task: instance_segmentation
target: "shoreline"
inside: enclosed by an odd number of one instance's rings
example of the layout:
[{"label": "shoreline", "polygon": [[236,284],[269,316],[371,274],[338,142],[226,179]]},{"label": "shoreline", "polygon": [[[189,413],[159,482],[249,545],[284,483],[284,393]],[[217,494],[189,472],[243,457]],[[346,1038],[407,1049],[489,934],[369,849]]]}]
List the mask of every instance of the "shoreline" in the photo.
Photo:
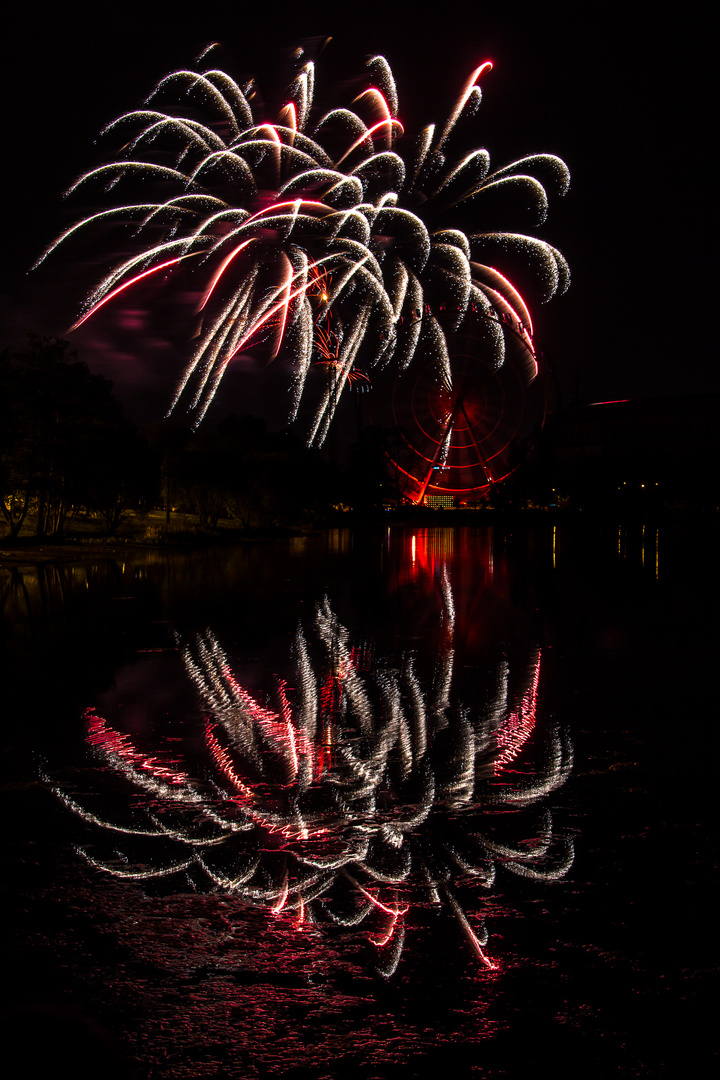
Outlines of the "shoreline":
[{"label": "shoreline", "polygon": [[333,530],[344,529],[360,531],[391,527],[402,528],[450,528],[504,526],[511,528],[561,525],[575,527],[673,526],[679,523],[717,525],[720,519],[716,512],[698,511],[667,512],[656,515],[624,515],[568,510],[557,511],[531,510],[436,511],[423,508],[416,511],[392,511],[370,516],[349,514],[307,529],[269,528],[246,531],[223,529],[217,534],[178,530],[148,541],[131,535],[125,537],[81,536],[66,538],[57,542],[26,537],[18,539],[0,538],[0,568],[17,566],[26,563],[49,563],[82,562],[149,552],[201,552],[240,544],[276,541],[316,535]]}]

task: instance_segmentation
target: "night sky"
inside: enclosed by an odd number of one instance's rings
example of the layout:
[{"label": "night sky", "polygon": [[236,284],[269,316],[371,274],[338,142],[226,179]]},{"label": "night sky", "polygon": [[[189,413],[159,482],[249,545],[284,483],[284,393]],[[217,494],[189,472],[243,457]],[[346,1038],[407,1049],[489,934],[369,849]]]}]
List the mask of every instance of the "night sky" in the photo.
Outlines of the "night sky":
[{"label": "night sky", "polygon": [[[398,85],[401,117],[410,136],[427,122],[443,119],[469,72],[487,57],[496,65],[485,83],[477,130],[495,168],[534,151],[558,154],[570,165],[573,187],[564,199],[551,196],[549,218],[537,233],[564,252],[574,276],[569,292],[544,307],[533,306],[538,341],[557,380],[561,402],[720,392],[720,378],[710,336],[710,272],[714,222],[706,153],[714,119],[708,112],[711,65],[703,60],[712,35],[704,15],[694,21],[692,3],[665,17],[649,4],[399,3],[328,4],[234,3],[207,0],[188,15],[183,6],[151,1],[118,5],[66,3],[40,15],[30,4],[14,9],[0,75],[4,81],[4,239],[2,261],[2,346],[20,343],[28,331],[66,335],[84,295],[76,289],[83,270],[58,253],[50,264],[28,275],[32,262],[74,216],[60,196],[74,178],[100,161],[93,141],[104,124],[142,102],[161,76],[189,64],[210,41],[223,42],[222,63],[236,76],[268,71],[291,43],[322,36],[333,36],[319,63],[342,92],[343,81],[362,71],[365,55],[381,52],[389,59]],[[169,328],[165,343],[148,343],[142,361],[132,334],[126,336],[123,359],[114,359],[93,334],[79,332],[71,338],[82,359],[113,378],[118,391],[136,411],[141,396],[151,411],[165,389],[164,353],[175,348]]]}]

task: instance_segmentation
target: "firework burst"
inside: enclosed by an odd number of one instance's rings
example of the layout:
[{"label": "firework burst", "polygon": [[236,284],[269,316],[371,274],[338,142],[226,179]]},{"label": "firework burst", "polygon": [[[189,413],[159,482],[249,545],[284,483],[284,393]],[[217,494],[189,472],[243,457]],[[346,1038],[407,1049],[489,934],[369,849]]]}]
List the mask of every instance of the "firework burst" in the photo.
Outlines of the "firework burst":
[{"label": "firework burst", "polygon": [[[544,301],[567,286],[568,272],[561,254],[542,239],[513,232],[482,231],[483,203],[501,192],[518,192],[541,224],[548,208],[547,184],[562,194],[570,182],[566,165],[553,155],[533,155],[493,171],[487,149],[460,152],[456,133],[476,111],[491,64],[487,61],[471,73],[444,124],[427,126],[414,141],[403,133],[394,78],[386,60],[378,55],[368,61],[365,89],[349,104],[323,111],[316,108],[315,65],[300,52],[279,112],[269,116],[254,82],[238,83],[220,69],[179,70],[162,79],[144,105],[110,123],[103,134],[122,143],[118,157],[83,174],[69,191],[104,191],[113,202],[67,228],[45,255],[73,237],[113,226],[132,229],[134,252],[116,263],[87,298],[75,328],[153,276],[172,278],[183,265],[196,276],[200,325],[196,346],[172,399],[170,410],[185,409],[198,424],[210,405],[229,366],[248,354],[288,364],[289,372],[288,420],[301,419],[309,445],[323,443],[341,395],[360,366],[365,380],[391,364],[400,372],[408,368],[419,349],[432,350],[441,380],[451,380],[446,337],[461,328],[469,312],[488,321],[488,345],[496,365],[502,365],[506,333],[521,334],[530,356],[528,379],[536,372],[531,320],[525,301],[506,275],[486,261],[519,251],[539,277]],[[316,360],[332,364],[332,379],[314,376]]]}]

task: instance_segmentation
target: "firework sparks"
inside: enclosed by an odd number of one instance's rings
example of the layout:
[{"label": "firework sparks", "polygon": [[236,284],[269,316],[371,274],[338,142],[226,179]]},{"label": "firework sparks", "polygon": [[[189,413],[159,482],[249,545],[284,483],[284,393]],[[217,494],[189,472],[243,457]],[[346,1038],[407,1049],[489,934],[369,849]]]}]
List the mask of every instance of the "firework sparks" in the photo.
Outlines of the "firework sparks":
[{"label": "firework sparks", "polygon": [[[406,369],[425,346],[447,356],[446,336],[459,330],[470,311],[497,324],[489,345],[501,365],[505,333],[521,334],[533,358],[532,325],[526,303],[507,275],[486,263],[483,254],[519,253],[541,279],[544,301],[567,286],[569,270],[560,252],[541,239],[512,232],[482,232],[483,197],[499,191],[520,192],[542,224],[548,207],[547,185],[564,194],[570,181],[566,165],[554,155],[531,155],[493,172],[486,149],[461,150],[460,145],[493,65],[488,60],[473,70],[443,125],[430,125],[414,140],[405,135],[398,113],[398,96],[389,63],[378,55],[367,63],[367,86],[348,106],[322,111],[316,106],[314,64],[298,51],[297,65],[276,116],[261,112],[260,96],[217,69],[177,71],[161,80],[142,108],[121,116],[105,129],[106,138],[122,137],[123,147],[116,160],[86,172],[70,188],[108,192],[116,205],[89,215],[64,232],[47,251],[98,226],[132,227],[138,254],[115,265],[88,297],[75,328],[159,271],[188,274],[187,258],[193,255],[202,324],[197,344],[173,396],[170,410],[186,409],[196,424],[205,416],[229,365],[252,353],[288,366],[288,418],[297,419],[309,398],[305,428],[309,445],[323,443],[343,392],[361,366],[363,380],[376,368]],[[335,364],[333,379],[314,379],[315,355]]]}]

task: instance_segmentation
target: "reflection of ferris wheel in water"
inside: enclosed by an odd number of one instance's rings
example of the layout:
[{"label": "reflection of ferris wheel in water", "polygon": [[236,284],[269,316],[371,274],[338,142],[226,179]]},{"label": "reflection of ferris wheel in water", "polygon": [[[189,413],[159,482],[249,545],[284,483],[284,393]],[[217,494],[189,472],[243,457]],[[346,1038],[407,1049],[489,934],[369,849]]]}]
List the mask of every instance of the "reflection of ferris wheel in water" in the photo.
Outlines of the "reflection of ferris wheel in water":
[{"label": "reflection of ferris wheel in water", "polygon": [[[448,336],[447,362],[442,363],[428,350],[422,360],[395,378],[390,389],[379,388],[372,409],[373,423],[394,428],[397,439],[387,453],[390,468],[406,501],[417,503],[445,496],[462,503],[481,496],[513,472],[527,451],[534,435],[545,419],[547,401],[545,381],[540,371],[529,333],[521,323],[479,313],[466,320],[459,332]],[[500,333],[504,339],[504,359],[498,364],[495,346]]]}]

